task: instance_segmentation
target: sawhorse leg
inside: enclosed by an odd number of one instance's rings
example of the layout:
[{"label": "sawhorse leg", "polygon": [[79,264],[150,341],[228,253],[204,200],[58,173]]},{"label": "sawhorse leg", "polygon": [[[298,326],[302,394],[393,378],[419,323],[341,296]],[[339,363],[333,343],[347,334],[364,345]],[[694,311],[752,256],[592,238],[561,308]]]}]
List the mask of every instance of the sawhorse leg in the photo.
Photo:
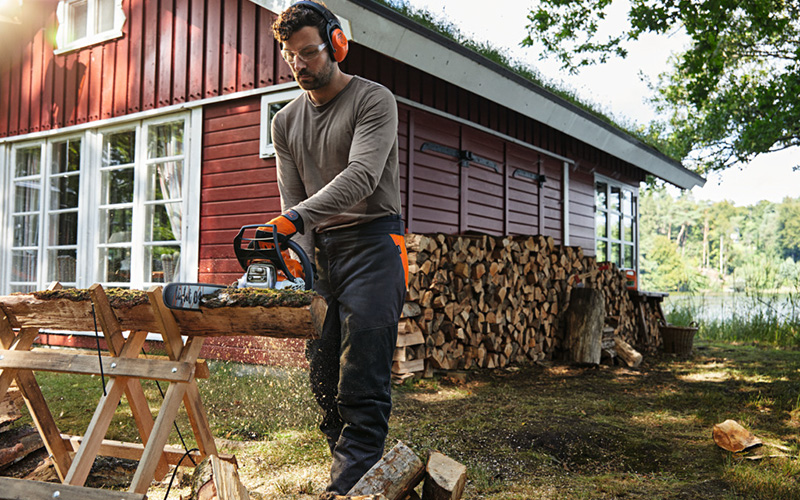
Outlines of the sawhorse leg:
[{"label": "sawhorse leg", "polygon": [[[28,370],[11,369],[1,370],[0,379],[0,398],[5,396],[12,379],[16,380],[18,386],[24,397],[28,409],[48,452],[53,458],[54,465],[59,478],[63,481],[70,467],[71,461],[57,426],[32,371]],[[0,313],[0,344],[3,349],[28,351],[38,333],[38,329],[32,328],[22,328],[18,336],[14,334],[9,318],[4,314]]]}]

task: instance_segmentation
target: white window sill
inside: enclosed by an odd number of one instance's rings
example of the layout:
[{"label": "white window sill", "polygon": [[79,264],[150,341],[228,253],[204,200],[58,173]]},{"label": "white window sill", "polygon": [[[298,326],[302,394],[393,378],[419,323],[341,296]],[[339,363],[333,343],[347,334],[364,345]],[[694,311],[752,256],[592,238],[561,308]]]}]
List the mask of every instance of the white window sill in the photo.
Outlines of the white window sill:
[{"label": "white window sill", "polygon": [[112,30],[87,37],[82,38],[53,51],[55,55],[62,55],[94,45],[118,38],[120,38],[124,35],[121,29],[119,30]]}]

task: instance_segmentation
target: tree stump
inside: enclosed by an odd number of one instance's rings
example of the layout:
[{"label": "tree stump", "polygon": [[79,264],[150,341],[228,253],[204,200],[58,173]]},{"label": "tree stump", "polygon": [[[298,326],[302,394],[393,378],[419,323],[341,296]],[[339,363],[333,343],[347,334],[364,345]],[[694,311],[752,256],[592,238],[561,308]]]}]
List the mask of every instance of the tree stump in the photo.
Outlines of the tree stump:
[{"label": "tree stump", "polygon": [[599,364],[601,359],[601,341],[605,318],[605,301],[601,291],[593,288],[576,288],[571,291],[570,303],[566,315],[566,328],[565,342],[570,361],[582,363]]}]

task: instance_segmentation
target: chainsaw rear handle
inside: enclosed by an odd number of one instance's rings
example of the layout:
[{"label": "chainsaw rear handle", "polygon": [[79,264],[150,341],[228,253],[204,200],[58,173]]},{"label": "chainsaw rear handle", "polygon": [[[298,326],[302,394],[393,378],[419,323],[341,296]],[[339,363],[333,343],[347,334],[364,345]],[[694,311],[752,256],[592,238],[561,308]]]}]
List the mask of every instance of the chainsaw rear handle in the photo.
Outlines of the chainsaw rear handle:
[{"label": "chainsaw rear handle", "polygon": [[[289,272],[281,251],[287,249],[293,250],[300,260],[305,276],[304,280],[306,290],[313,290],[314,278],[314,270],[310,259],[299,244],[277,232],[276,226],[271,224],[255,224],[242,226],[234,239],[234,252],[241,267],[246,271],[251,262],[258,260],[266,260],[272,262],[292,282],[296,282],[296,277]],[[258,228],[264,228],[271,232],[271,236],[264,238],[244,238],[245,230],[252,229],[258,231]],[[272,244],[272,248],[262,249],[257,247],[259,243],[265,243]],[[243,242],[247,244],[246,248],[242,246]]]}]

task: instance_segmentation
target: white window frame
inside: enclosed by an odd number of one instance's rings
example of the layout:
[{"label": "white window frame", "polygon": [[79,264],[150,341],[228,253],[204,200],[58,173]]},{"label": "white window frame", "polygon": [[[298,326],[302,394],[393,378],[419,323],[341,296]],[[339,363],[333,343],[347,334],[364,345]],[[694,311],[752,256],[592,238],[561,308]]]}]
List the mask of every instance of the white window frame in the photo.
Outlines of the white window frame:
[{"label": "white window frame", "polygon": [[[57,48],[53,53],[62,54],[123,36],[123,28],[126,18],[122,5],[122,0],[114,0],[114,23],[112,28],[101,32],[97,31],[97,23],[91,21],[96,19],[97,0],[60,0],[57,7],[56,12],[58,23],[58,29],[56,35],[56,42]],[[87,5],[87,21],[86,36],[69,42],[68,37],[73,23],[69,16],[69,5],[85,1]]]},{"label": "white window frame", "polygon": [[286,102],[287,103],[296,98],[305,92],[301,89],[297,87],[287,90],[263,95],[261,101],[260,137],[259,144],[259,154],[260,158],[270,158],[275,156],[275,150],[274,145],[271,140],[271,120],[269,114],[270,106],[276,103]]},{"label": "white window frame", "polygon": [[[639,188],[629,185],[599,174],[595,174],[593,189],[595,200],[594,206],[595,212],[595,225],[594,234],[596,258],[597,262],[612,262],[618,265],[622,269],[630,269],[612,259],[612,245],[618,242],[622,247],[631,246],[633,250],[634,269],[638,275],[639,265],[639,213],[640,203]],[[602,182],[607,185],[606,200],[607,205],[610,198],[610,192],[612,187],[630,191],[636,200],[634,207],[635,213],[630,216],[625,216],[622,211],[620,210],[611,210],[608,206],[601,210],[597,205],[596,200],[597,182]],[[633,229],[632,242],[626,241],[622,232],[625,224],[621,224],[621,233],[619,239],[611,238],[611,231],[609,214],[620,216],[620,222],[625,217],[631,218]],[[598,238],[597,233],[596,218],[599,211],[606,213],[606,238]],[[597,246],[598,240],[602,240],[606,242],[606,255],[599,255],[597,252]],[[624,263],[624,250],[621,259]]]},{"label": "white window frame", "polygon": [[[98,264],[90,275],[92,283],[97,282],[105,286],[129,286],[135,289],[143,289],[152,285],[164,284],[145,278],[145,246],[156,246],[154,242],[145,243],[145,214],[147,205],[152,204],[145,201],[147,171],[151,162],[147,158],[147,139],[146,134],[149,127],[180,120],[184,120],[184,127],[182,193],[183,214],[189,213],[189,200],[192,195],[190,170],[191,166],[192,132],[189,113],[179,113],[97,130],[95,143],[98,153],[92,156],[95,163],[95,172],[96,186],[92,191],[95,197],[91,205],[95,217],[92,247],[96,249],[95,262],[99,262],[101,253],[100,231],[99,199],[101,186],[100,161],[104,136],[119,131],[135,129],[135,136],[134,187],[133,200],[131,207],[133,211],[131,231],[131,274],[128,282],[108,282],[101,280],[99,273],[101,269]],[[188,230],[184,214],[181,224],[180,251],[183,258],[179,277],[181,281],[187,280],[186,275],[189,264],[184,258],[185,248],[192,244],[197,244],[198,239],[193,243],[189,241],[192,233]]]},{"label": "white window frame", "polygon": [[13,187],[15,150],[38,145],[42,150],[41,176],[38,180],[42,187],[39,203],[38,249],[37,272],[35,289],[42,290],[50,283],[47,279],[49,241],[46,237],[49,220],[49,202],[50,164],[53,144],[69,139],[81,139],[80,191],[79,195],[76,279],[74,287],[85,288],[94,283],[110,286],[143,289],[151,285],[164,283],[144,279],[144,248],[145,202],[142,195],[134,199],[134,221],[132,229],[132,268],[138,270],[138,275],[131,275],[129,282],[106,282],[98,280],[100,248],[99,208],[101,180],[100,171],[103,135],[116,130],[136,128],[137,132],[136,159],[134,169],[135,190],[145,188],[148,163],[146,159],[146,137],[142,135],[149,126],[180,120],[184,120],[182,194],[181,201],[183,208],[180,242],[181,261],[180,274],[171,281],[196,281],[197,272],[200,183],[200,143],[202,136],[202,109],[120,123],[104,128],[87,129],[77,133],[53,134],[41,139],[0,144],[0,187],[10,195],[0,201],[0,246],[5,249],[0,255],[0,295],[9,294],[11,286],[11,248],[13,244],[13,220],[15,193]]}]

